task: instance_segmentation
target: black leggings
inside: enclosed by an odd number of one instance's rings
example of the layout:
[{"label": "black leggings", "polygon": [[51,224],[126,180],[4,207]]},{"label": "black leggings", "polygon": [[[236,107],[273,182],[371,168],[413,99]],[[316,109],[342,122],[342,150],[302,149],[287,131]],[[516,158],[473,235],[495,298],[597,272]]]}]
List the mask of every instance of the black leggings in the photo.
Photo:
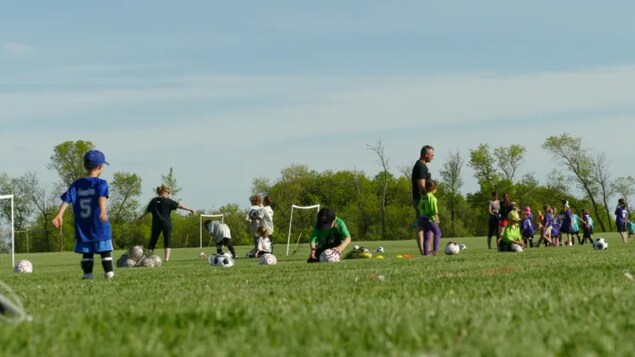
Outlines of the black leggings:
[{"label": "black leggings", "polygon": [[217,252],[218,254],[222,254],[222,245],[227,246],[232,255],[235,257],[236,255],[235,249],[231,241],[232,240],[228,238],[224,238],[221,242],[217,243],[216,242]]},{"label": "black leggings", "polygon": [[498,217],[492,216],[490,216],[488,224],[488,238],[495,236],[498,238],[499,228],[499,221]]},{"label": "black leggings", "polygon": [[160,234],[163,233],[164,243],[164,248],[170,248],[171,234],[173,229],[172,225],[152,225],[151,236],[149,247],[150,250],[154,250],[155,248]]}]

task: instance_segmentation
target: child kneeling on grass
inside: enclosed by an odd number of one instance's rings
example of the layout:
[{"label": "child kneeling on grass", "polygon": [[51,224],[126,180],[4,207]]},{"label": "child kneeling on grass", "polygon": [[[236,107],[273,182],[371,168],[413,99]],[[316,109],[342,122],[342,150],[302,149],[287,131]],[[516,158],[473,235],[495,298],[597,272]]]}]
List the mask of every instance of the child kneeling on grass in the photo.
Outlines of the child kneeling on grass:
[{"label": "child kneeling on grass", "polygon": [[508,215],[508,220],[509,224],[505,228],[503,234],[501,238],[500,249],[501,252],[510,251],[517,252],[521,251],[525,247],[522,237],[519,223],[521,220],[517,209],[515,204],[512,204],[512,209]]},{"label": "child kneeling on grass", "polygon": [[254,256],[259,257],[264,254],[272,254],[272,243],[269,237],[268,229],[263,226],[259,226],[257,230],[258,235],[259,235],[256,247],[256,252]]}]

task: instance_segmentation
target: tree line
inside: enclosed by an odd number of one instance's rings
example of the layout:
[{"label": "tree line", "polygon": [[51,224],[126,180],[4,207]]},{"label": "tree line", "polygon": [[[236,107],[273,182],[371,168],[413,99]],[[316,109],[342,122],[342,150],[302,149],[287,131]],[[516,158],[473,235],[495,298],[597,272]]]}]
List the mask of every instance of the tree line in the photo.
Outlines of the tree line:
[{"label": "tree line", "polygon": [[[552,170],[545,183],[540,183],[532,173],[519,174],[525,159],[526,148],[515,144],[499,147],[480,144],[466,155],[458,151],[449,152],[445,162],[434,161],[432,167],[440,167],[437,194],[440,211],[440,225],[444,237],[484,236],[487,232],[487,204],[492,192],[507,193],[520,205],[540,211],[545,203],[559,208],[561,200],[569,201],[572,209],[580,215],[584,207],[592,213],[598,231],[612,231],[614,227],[612,209],[618,197],[628,199],[634,192],[635,179],[631,176],[612,178],[609,171],[610,165],[605,154],[593,151],[583,145],[582,139],[563,134],[545,138],[541,148],[551,155],[557,167]],[[353,170],[317,172],[304,165],[295,164],[282,169],[278,178],[255,177],[252,182],[252,193],[265,193],[274,199],[274,242],[281,245],[287,243],[291,205],[320,205],[333,208],[346,222],[354,240],[392,240],[415,239],[415,219],[411,201],[411,167],[405,166],[397,169],[398,176],[391,172],[390,161],[382,142],[378,141],[367,146],[370,158],[374,156],[378,164],[378,173],[370,177],[363,172]],[[91,141],[65,141],[54,147],[48,167],[58,173],[60,181],[51,188],[41,184],[36,173],[28,172],[18,177],[10,177],[5,173],[0,173],[0,194],[14,194],[14,215],[16,234],[16,251],[23,252],[27,249],[26,233],[28,229],[30,251],[51,251],[72,250],[74,246],[73,214],[67,214],[61,231],[54,230],[50,222],[59,204],[59,195],[75,180],[86,175],[81,161],[85,152],[95,148]],[[139,244],[148,244],[151,221],[137,222],[136,218],[146,207],[140,203],[142,180],[136,173],[116,171],[110,183],[109,212],[114,244],[118,250]],[[229,203],[221,207],[202,210],[197,214],[223,214],[225,223],[230,226],[235,245],[252,244],[247,231],[246,211],[236,203]],[[174,229],[173,247],[194,247],[199,245],[200,217],[172,214]],[[295,213],[291,241],[306,242],[314,221],[315,211]],[[480,190],[473,193],[461,192],[464,181],[463,170],[466,165],[473,169]],[[161,176],[161,182],[171,187],[174,200],[178,200],[179,185],[171,167],[166,174]],[[6,221],[10,216],[10,206],[4,200],[1,207],[1,217]],[[208,245],[210,238],[204,235],[203,244]]]}]

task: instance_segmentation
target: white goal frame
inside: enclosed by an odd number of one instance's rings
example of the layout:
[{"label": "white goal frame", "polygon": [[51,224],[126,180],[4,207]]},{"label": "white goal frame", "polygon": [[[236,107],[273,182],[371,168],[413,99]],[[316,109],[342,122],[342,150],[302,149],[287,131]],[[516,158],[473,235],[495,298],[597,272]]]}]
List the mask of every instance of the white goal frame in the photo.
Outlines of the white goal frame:
[{"label": "white goal frame", "polygon": [[289,223],[289,227],[287,244],[286,253],[287,257],[289,254],[290,242],[291,236],[291,232],[293,219],[293,215],[294,209],[317,209],[316,213],[319,212],[320,208],[320,204],[309,206],[299,206],[291,204],[291,211]]},{"label": "white goal frame", "polygon": [[11,225],[11,267],[13,268],[15,265],[15,238],[14,217],[14,196],[15,195],[12,194],[8,195],[0,195],[0,200],[5,199],[10,199],[11,211],[11,217],[10,221]]},{"label": "white goal frame", "polygon": [[202,250],[203,246],[202,244],[203,240],[203,218],[219,218],[220,216],[220,220],[223,224],[224,222],[224,214],[201,214],[200,217],[200,225],[199,223],[200,229],[200,247]]}]

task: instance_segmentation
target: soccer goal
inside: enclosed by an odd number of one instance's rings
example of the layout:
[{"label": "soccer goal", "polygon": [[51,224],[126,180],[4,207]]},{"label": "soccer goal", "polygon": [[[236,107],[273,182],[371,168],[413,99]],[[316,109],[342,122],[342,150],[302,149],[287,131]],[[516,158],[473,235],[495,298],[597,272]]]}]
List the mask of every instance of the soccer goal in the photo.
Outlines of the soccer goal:
[{"label": "soccer goal", "polygon": [[[224,222],[224,214],[201,214],[200,217],[200,247],[202,250],[203,246],[202,244],[203,240],[203,224],[206,219],[216,220],[220,220],[223,224]],[[208,243],[208,247],[211,243],[211,239],[213,239],[214,238],[210,237],[210,242]]]},{"label": "soccer goal", "polygon": [[[318,203],[317,205],[307,206],[302,206],[292,205],[291,208],[288,237],[287,244],[286,254],[288,257],[289,253],[291,240],[292,231],[294,220],[294,210],[311,210],[316,209],[316,213],[319,212],[320,206]],[[316,215],[307,216],[309,215],[302,215],[301,220],[297,218],[297,220],[301,227],[311,226],[315,220]],[[296,241],[296,250],[301,236],[301,232]]]},{"label": "soccer goal", "polygon": [[15,241],[14,218],[14,195],[0,195],[0,262],[5,260],[10,261],[11,267],[15,266]]}]

